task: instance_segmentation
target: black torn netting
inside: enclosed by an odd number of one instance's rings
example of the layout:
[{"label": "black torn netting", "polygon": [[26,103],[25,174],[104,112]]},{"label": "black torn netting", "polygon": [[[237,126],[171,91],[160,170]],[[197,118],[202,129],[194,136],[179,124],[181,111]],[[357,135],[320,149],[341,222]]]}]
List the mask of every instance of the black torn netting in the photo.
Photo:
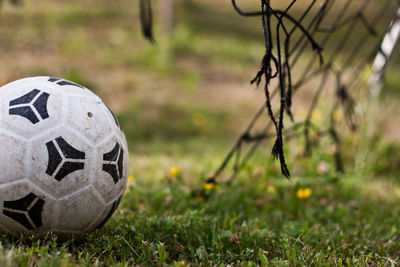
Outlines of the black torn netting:
[{"label": "black torn netting", "polygon": [[[234,9],[239,15],[246,17],[259,17],[265,40],[265,53],[262,58],[259,71],[251,82],[259,86],[263,81],[266,101],[255,115],[244,132],[240,136],[220,166],[206,182],[214,182],[229,165],[233,164],[233,173],[228,182],[232,181],[264,140],[275,138],[271,154],[279,160],[282,174],[289,179],[290,173],[286,163],[284,149],[285,139],[302,136],[305,141],[305,153],[310,154],[314,144],[310,139],[311,133],[330,137],[335,146],[334,158],[338,172],[344,172],[341,154],[341,141],[334,117],[335,112],[341,107],[345,116],[346,123],[351,130],[357,129],[357,115],[355,109],[357,95],[367,85],[361,77],[366,66],[370,66],[380,48],[380,44],[389,24],[395,17],[400,2],[391,0],[378,1],[374,0],[310,0],[306,5],[304,1],[290,0],[253,0],[260,1],[260,9],[256,11],[244,11],[235,0],[230,0]],[[306,117],[303,121],[295,121],[292,111],[292,104],[295,93],[307,86],[311,80],[318,80]],[[322,92],[332,87],[332,77],[335,91],[328,126],[323,129],[312,123],[311,117],[320,100]],[[143,33],[148,39],[153,40],[150,0],[141,0],[141,14]],[[255,125],[264,118],[265,113],[269,116],[269,121],[263,130],[256,132]],[[279,106],[274,112],[273,97],[280,97]],[[285,114],[290,118],[290,127],[284,127]],[[294,75],[292,71],[301,62],[302,68]],[[329,46],[329,52],[324,51],[324,46]],[[272,80],[277,80],[277,85],[272,85]],[[248,146],[247,151],[243,154],[244,146]],[[313,51],[311,55],[307,50]]]}]

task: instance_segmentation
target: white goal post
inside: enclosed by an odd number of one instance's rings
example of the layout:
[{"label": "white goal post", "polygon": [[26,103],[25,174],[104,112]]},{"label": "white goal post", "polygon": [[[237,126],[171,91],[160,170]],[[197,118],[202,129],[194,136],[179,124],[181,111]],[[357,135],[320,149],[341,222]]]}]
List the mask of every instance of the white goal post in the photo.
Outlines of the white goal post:
[{"label": "white goal post", "polygon": [[372,99],[377,98],[381,92],[382,86],[382,76],[389,60],[393,53],[397,42],[398,42],[400,35],[400,6],[394,19],[390,25],[388,31],[385,36],[373,64],[372,69],[372,74],[370,80],[370,95]]}]

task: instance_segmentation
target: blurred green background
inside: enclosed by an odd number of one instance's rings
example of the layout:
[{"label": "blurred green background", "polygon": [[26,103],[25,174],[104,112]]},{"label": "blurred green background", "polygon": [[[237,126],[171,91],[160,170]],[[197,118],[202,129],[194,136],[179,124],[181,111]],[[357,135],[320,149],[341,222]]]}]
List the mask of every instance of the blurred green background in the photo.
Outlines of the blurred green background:
[{"label": "blurred green background", "polygon": [[[155,27],[157,42],[153,45],[145,41],[141,34],[138,15],[138,3],[123,0],[109,1],[43,1],[39,4],[26,0],[21,6],[11,6],[8,1],[3,2],[0,19],[0,50],[2,57],[0,64],[0,83],[3,84],[24,77],[39,75],[59,76],[83,84],[101,96],[117,115],[122,124],[132,151],[138,158],[145,157],[155,148],[153,156],[167,153],[172,156],[177,150],[176,146],[190,154],[199,155],[214,150],[212,167],[200,164],[195,167],[208,172],[219,163],[215,153],[222,157],[264,101],[264,91],[248,84],[257,71],[264,51],[263,36],[258,18],[247,19],[239,16],[233,11],[229,1],[176,1],[173,19],[173,31],[168,33],[159,26],[159,2],[152,3],[155,9]],[[399,138],[397,108],[399,76],[397,72],[399,59],[397,51],[388,69],[379,108],[368,122],[368,138],[393,145]],[[306,116],[310,98],[315,94],[315,82],[295,96],[294,104],[295,117],[300,119]],[[327,122],[328,111],[327,104],[331,105],[332,90],[328,90],[316,111],[314,124]],[[345,31],[341,31],[324,47],[324,54],[327,58]],[[357,141],[364,132],[345,134],[350,142]],[[240,3],[247,10],[258,8],[257,1]],[[349,37],[355,40],[365,31],[360,24],[358,29]],[[295,6],[294,13],[301,13],[305,5],[300,3]],[[293,76],[300,73],[305,63],[300,63]],[[263,148],[267,156],[272,145],[266,144]],[[140,172],[140,166],[134,163],[134,170]],[[312,55],[311,51],[305,50],[305,57]],[[344,125],[340,125],[341,131],[347,131]],[[346,50],[339,56],[345,58]],[[285,6],[287,2],[281,2],[279,6]],[[351,159],[348,166],[353,166]],[[164,168],[174,163],[167,163]]]}]

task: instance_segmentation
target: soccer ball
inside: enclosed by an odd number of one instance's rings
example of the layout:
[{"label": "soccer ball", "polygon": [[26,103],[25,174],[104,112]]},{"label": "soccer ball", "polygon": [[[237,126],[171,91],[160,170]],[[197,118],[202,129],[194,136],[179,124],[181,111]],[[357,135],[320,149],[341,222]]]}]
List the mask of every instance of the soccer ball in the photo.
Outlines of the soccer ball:
[{"label": "soccer ball", "polygon": [[0,87],[0,231],[8,234],[23,233],[42,235],[51,232],[61,235],[74,235],[79,236],[98,228],[106,223],[118,206],[125,189],[128,175],[129,155],[125,136],[117,120],[111,111],[99,97],[83,86],[63,79],[48,77],[32,77],[15,81]]}]

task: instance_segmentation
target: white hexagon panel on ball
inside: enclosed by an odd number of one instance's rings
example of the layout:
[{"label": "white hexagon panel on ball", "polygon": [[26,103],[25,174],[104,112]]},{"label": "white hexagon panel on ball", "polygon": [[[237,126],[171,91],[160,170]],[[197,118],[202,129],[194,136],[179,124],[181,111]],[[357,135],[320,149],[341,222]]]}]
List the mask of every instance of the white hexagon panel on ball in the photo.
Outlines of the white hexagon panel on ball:
[{"label": "white hexagon panel on ball", "polygon": [[116,118],[100,98],[85,87],[60,78],[42,76],[22,79],[8,84],[0,88],[0,171],[0,231],[11,234],[26,233],[41,235],[51,232],[64,235],[80,235],[94,230],[104,225],[118,207],[126,187],[129,165],[129,152],[124,134]]}]

